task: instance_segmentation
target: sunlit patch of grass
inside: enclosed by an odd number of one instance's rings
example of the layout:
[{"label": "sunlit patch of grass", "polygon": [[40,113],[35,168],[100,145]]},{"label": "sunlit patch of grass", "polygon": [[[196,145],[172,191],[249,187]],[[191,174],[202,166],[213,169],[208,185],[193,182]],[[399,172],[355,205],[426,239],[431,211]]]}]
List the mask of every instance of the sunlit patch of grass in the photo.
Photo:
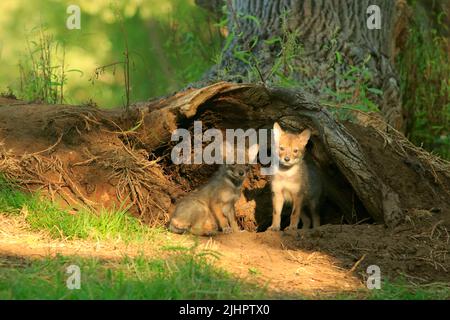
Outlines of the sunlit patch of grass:
[{"label": "sunlit patch of grass", "polygon": [[152,239],[159,234],[163,233],[163,229],[159,228],[150,228],[141,223],[137,218],[133,217],[127,212],[126,208],[110,209],[103,209],[98,212],[94,212],[86,208],[82,208],[78,211],[71,212],[62,209],[47,199],[45,199],[38,194],[28,194],[19,190],[9,183],[0,180],[0,212],[13,215],[23,215],[32,230],[43,231],[47,231],[53,238],[107,240],[114,239],[122,240],[126,242],[133,241],[144,241]]},{"label": "sunlit patch of grass", "polygon": [[[168,259],[150,259],[142,257],[132,258],[125,258],[120,261],[103,261],[96,259],[84,259],[76,257],[65,257],[47,258],[42,260],[24,261],[23,265],[0,268],[0,299],[260,299],[265,297],[265,290],[261,288],[234,278],[226,272],[213,266],[208,260],[201,256],[189,253],[179,253]],[[70,265],[79,266],[81,274],[79,290],[68,290],[66,283],[68,276],[65,269]],[[0,265],[8,265],[5,258],[0,257]]]}]

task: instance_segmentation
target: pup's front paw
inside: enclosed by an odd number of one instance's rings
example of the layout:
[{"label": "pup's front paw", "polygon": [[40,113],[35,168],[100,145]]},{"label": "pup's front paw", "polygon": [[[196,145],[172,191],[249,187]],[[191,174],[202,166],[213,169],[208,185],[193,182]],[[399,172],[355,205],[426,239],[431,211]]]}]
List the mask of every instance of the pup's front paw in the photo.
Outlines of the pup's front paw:
[{"label": "pup's front paw", "polygon": [[280,227],[278,226],[271,225],[267,230],[268,231],[273,231],[275,232],[280,231]]},{"label": "pup's front paw", "polygon": [[217,231],[207,231],[205,234],[205,236],[215,236],[217,233]]},{"label": "pup's front paw", "polygon": [[291,225],[287,227],[283,230],[289,232],[296,231],[299,229],[295,226],[291,226]]},{"label": "pup's front paw", "polygon": [[224,234],[229,234],[233,232],[233,229],[232,228],[228,226],[228,227],[223,228],[223,230],[222,230]]}]

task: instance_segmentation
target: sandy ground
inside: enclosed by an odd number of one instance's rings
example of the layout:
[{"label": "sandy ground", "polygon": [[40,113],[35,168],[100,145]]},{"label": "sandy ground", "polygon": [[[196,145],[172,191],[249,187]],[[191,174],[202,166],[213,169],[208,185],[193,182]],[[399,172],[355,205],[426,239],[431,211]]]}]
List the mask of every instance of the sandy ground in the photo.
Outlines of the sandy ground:
[{"label": "sandy ground", "polygon": [[243,278],[251,274],[261,283],[267,283],[270,290],[281,293],[299,294],[309,296],[321,296],[334,295],[338,293],[352,292],[365,287],[359,277],[350,270],[342,267],[340,261],[334,257],[318,251],[294,248],[289,244],[291,235],[277,232],[254,233],[246,231],[229,235],[221,235],[204,243],[222,254],[222,256],[218,263],[224,268]]},{"label": "sandy ground", "polygon": [[[269,290],[277,294],[289,296],[302,295],[314,297],[318,295],[322,296],[331,295],[341,292],[351,292],[364,287],[362,282],[353,272],[341,267],[339,262],[331,256],[317,251],[305,250],[290,248],[284,238],[289,237],[280,233],[253,233],[244,231],[239,233],[218,236],[214,238],[204,238],[200,239],[199,249],[209,249],[219,253],[219,257],[215,263],[239,278],[250,281],[255,281],[262,285],[267,285]],[[96,257],[109,260],[118,259],[126,256],[144,255],[150,257],[165,255],[156,242],[143,245],[127,245],[122,242],[104,242],[57,240],[52,239],[44,233],[30,232],[22,221],[0,215],[0,255],[4,257],[18,258],[40,258],[59,254],[71,256],[75,255],[83,257]],[[188,246],[193,245],[193,238],[187,236],[167,234],[168,240]]]}]

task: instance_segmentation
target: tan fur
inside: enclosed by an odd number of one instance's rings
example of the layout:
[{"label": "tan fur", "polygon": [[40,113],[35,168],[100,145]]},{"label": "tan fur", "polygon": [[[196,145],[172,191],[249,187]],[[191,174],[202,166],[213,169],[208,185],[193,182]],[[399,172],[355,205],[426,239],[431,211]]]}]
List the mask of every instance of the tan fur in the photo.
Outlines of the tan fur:
[{"label": "tan fur", "polygon": [[[240,230],[235,217],[235,204],[239,198],[241,193],[241,187],[248,171],[248,165],[244,164],[232,164],[230,165],[222,165],[219,170],[206,185],[190,194],[179,201],[170,219],[169,230],[176,233],[180,233],[189,232],[196,235],[205,236],[210,236],[215,234],[220,230],[225,233],[236,232]],[[257,145],[252,148],[257,148]]]},{"label": "tan fur", "polygon": [[303,205],[307,202],[313,219],[313,227],[318,227],[320,224],[320,216],[317,212],[318,201],[321,196],[322,190],[320,179],[316,169],[310,164],[304,161],[305,149],[311,134],[309,128],[298,134],[288,133],[282,130],[278,123],[274,123],[275,138],[278,143],[278,155],[280,162],[280,170],[272,177],[271,186],[272,190],[273,216],[272,224],[268,230],[276,231],[280,230],[281,214],[283,206],[286,202],[292,203],[292,211],[290,220],[290,224],[287,229],[296,230],[301,217],[304,228],[309,228],[311,224],[311,220],[306,214],[302,214]]}]

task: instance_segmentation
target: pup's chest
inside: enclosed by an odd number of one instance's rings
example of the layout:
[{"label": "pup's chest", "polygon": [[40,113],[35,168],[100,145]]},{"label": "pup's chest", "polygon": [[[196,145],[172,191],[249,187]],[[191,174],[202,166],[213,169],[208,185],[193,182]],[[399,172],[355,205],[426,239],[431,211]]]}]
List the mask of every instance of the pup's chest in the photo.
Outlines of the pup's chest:
[{"label": "pup's chest", "polygon": [[282,193],[287,197],[292,197],[298,194],[300,190],[301,184],[301,171],[297,168],[292,168],[291,170],[283,171],[278,172],[273,178],[271,183],[272,191],[276,193]]},{"label": "pup's chest", "polygon": [[237,190],[230,188],[229,189],[221,190],[220,194],[219,194],[221,202],[225,203],[232,202],[236,202],[238,199],[240,195],[240,192]]}]

